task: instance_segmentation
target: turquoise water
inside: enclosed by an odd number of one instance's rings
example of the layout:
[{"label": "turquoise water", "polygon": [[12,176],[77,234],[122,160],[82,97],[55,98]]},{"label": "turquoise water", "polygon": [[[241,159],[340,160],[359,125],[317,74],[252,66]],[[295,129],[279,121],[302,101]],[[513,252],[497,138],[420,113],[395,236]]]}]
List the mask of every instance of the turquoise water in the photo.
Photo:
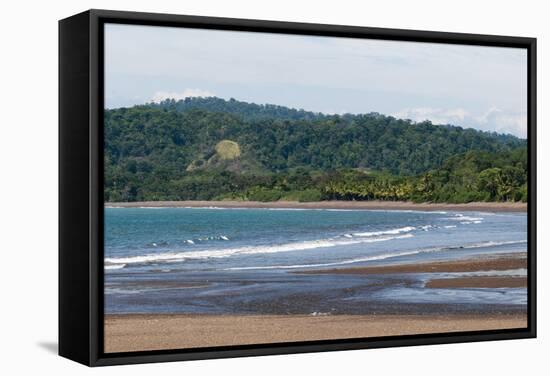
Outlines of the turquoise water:
[{"label": "turquoise water", "polygon": [[105,208],[105,307],[107,312],[282,313],[348,312],[346,313],[425,311],[442,304],[457,303],[456,311],[481,310],[508,307],[525,308],[526,289],[460,289],[446,290],[421,288],[426,279],[423,275],[374,277],[342,275],[309,275],[296,273],[302,270],[452,259],[482,254],[525,251],[527,235],[526,215],[522,213],[429,212],[413,211],[250,209],[188,208]]}]

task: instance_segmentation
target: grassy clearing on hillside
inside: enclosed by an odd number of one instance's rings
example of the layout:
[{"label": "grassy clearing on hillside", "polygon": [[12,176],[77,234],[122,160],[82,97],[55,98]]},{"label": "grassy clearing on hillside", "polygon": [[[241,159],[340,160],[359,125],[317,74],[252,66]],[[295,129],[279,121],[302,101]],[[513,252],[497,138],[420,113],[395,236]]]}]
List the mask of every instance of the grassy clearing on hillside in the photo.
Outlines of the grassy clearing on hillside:
[{"label": "grassy clearing on hillside", "polygon": [[216,152],[218,156],[221,160],[232,160],[237,158],[241,155],[241,151],[238,143],[233,141],[227,140],[221,140],[215,147]]}]

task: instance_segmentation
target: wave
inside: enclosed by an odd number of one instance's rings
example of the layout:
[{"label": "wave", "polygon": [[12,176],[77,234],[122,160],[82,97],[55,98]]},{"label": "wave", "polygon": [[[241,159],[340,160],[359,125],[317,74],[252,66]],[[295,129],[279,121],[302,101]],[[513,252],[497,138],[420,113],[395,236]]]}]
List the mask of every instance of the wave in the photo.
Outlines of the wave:
[{"label": "wave", "polygon": [[218,241],[222,240],[224,241],[228,241],[231,239],[227,236],[222,234],[223,235],[210,236],[200,237],[189,239],[182,239],[182,240],[167,242],[169,241],[160,240],[152,242],[145,244],[145,248],[150,248],[155,247],[153,248],[161,247],[159,248],[170,246],[170,244],[176,244],[195,245],[199,242],[203,243],[209,241]]},{"label": "wave", "polygon": [[354,236],[363,237],[368,237],[384,235],[390,235],[404,233],[412,231],[416,229],[416,228],[411,226],[408,226],[404,227],[381,231],[369,232],[353,233]]},{"label": "wave", "polygon": [[127,265],[123,263],[121,264],[115,264],[105,265],[104,268],[106,270],[112,270],[121,269],[125,267]]},{"label": "wave", "polygon": [[460,221],[471,222],[482,221],[485,219],[481,217],[464,216],[466,215],[461,214],[457,214],[453,217],[448,217],[443,219],[449,220]]},{"label": "wave", "polygon": [[463,247],[461,248],[478,248],[496,246],[505,245],[520,244],[527,243],[527,239],[523,240],[511,241],[490,241],[478,243],[474,243],[474,244]]},{"label": "wave", "polygon": [[[170,248],[174,249],[177,246],[195,247],[199,244],[205,244],[211,242],[228,241],[233,240],[233,238],[223,234],[216,235],[196,237],[188,239],[184,239],[173,241],[158,240],[145,244],[143,248],[156,249],[160,251],[170,251]],[[368,238],[377,237],[385,235],[396,235],[410,232],[416,230],[421,230],[428,231],[428,229],[436,227],[437,226],[427,225],[425,226],[414,227],[409,226],[384,230],[368,232],[348,233],[336,236],[329,240],[345,238],[351,239],[359,237],[360,238]],[[170,252],[178,252],[177,250],[173,250]]]},{"label": "wave", "polygon": [[411,233],[402,235],[375,237],[371,237],[364,239],[339,239],[335,238],[307,241],[265,246],[251,246],[236,248],[181,252],[168,252],[127,257],[112,257],[104,259],[105,265],[136,264],[167,262],[179,262],[191,259],[196,259],[225,258],[238,255],[249,255],[299,251],[309,250],[321,248],[336,247],[334,246],[379,242],[414,237]]},{"label": "wave", "polygon": [[344,265],[362,262],[374,261],[403,256],[412,255],[417,254],[422,252],[418,250],[413,251],[407,251],[391,253],[379,255],[369,256],[345,260],[336,262],[328,263],[310,264],[288,265],[257,266],[245,267],[235,267],[223,269],[224,270],[253,270],[276,269],[286,269],[309,268],[336,266]]},{"label": "wave", "polygon": [[444,247],[435,247],[388,253],[350,259],[328,263],[308,264],[286,265],[255,266],[247,267],[235,267],[223,269],[228,271],[247,270],[285,269],[313,268],[337,266],[345,265],[363,262],[375,261],[398,257],[414,255],[418,254],[438,252],[461,249],[471,249],[495,246],[503,245],[527,243],[527,240],[522,240],[518,241],[504,241],[500,242],[490,241],[462,246]]},{"label": "wave", "polygon": [[[195,242],[198,241],[202,242],[210,240],[230,240],[228,239],[230,238],[225,235],[217,235],[213,236],[206,236],[198,238],[193,239]],[[192,243],[189,244],[195,244],[194,242]],[[188,239],[187,243],[189,243],[189,241]]]}]

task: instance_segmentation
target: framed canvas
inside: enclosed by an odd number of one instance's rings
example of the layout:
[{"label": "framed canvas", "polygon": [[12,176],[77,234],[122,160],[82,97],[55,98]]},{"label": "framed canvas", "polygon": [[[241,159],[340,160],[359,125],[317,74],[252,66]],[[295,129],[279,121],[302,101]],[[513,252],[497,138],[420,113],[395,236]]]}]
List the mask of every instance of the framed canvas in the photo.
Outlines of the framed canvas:
[{"label": "framed canvas", "polygon": [[525,338],[536,337],[536,40],[532,38],[93,10],[59,21],[59,354],[89,366]]}]

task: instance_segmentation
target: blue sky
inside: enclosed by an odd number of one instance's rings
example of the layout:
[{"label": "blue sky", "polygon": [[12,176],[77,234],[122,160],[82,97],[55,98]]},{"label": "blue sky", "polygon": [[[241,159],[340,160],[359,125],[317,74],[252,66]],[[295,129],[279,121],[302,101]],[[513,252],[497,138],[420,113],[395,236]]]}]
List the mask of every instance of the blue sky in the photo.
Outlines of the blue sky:
[{"label": "blue sky", "polygon": [[269,103],[327,113],[360,113],[377,112],[416,121],[428,120],[526,137],[527,129],[527,52],[523,49],[385,41],[344,38],[322,37],[161,27],[107,24],[105,31],[105,99],[107,108],[125,107],[170,98],[178,99],[193,96],[215,96],[257,103]]}]

